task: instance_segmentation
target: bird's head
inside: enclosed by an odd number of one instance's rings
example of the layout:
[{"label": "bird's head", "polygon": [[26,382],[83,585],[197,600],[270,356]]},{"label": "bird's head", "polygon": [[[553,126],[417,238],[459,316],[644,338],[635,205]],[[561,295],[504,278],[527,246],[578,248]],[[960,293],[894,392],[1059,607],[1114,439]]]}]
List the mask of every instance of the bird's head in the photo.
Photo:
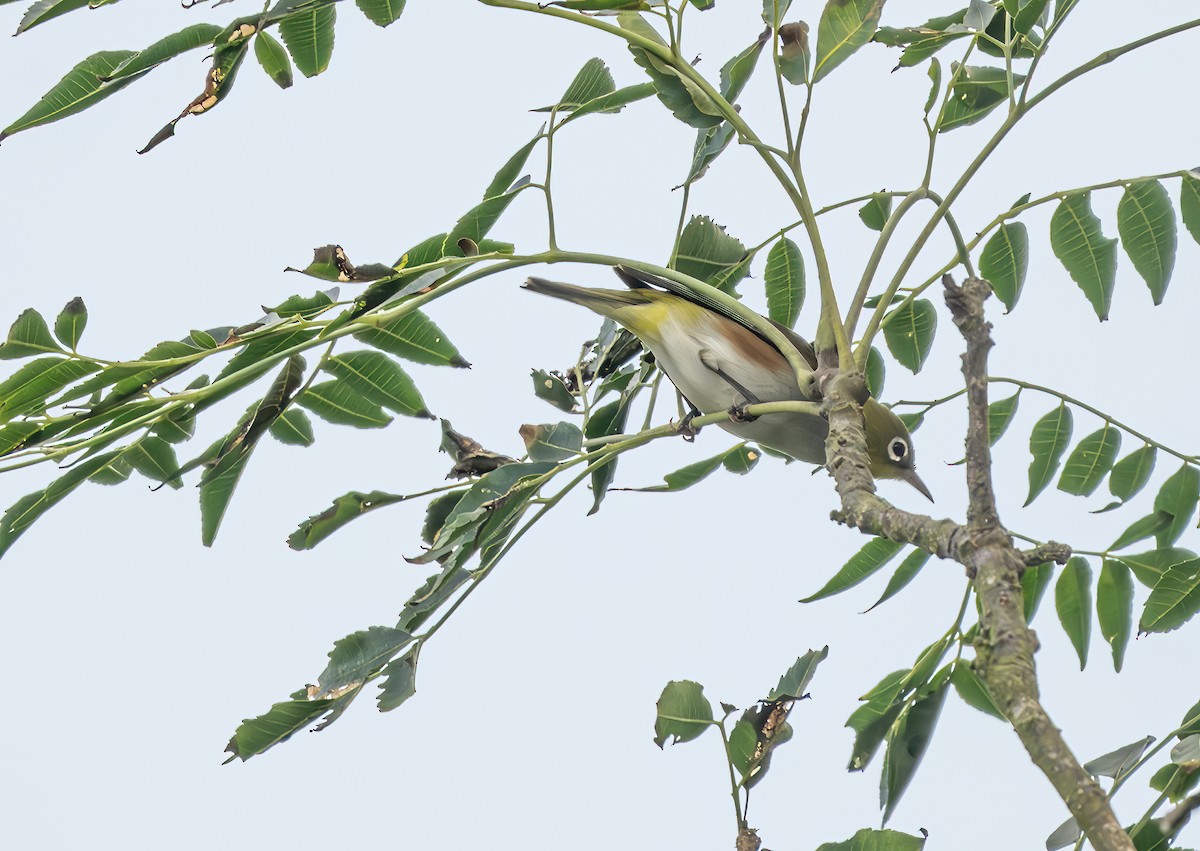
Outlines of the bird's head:
[{"label": "bird's head", "polygon": [[871,473],[874,478],[899,479],[907,482],[933,502],[933,498],[927,487],[916,473],[914,452],[910,433],[901,420],[893,411],[869,397],[863,407],[867,445]]}]

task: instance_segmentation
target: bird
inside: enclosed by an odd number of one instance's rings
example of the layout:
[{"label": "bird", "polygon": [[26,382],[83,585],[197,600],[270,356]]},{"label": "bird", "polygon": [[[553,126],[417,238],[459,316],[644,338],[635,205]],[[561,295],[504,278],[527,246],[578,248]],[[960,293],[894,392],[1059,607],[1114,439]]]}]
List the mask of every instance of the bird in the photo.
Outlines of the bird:
[{"label": "bird", "polygon": [[[589,288],[530,276],[524,289],[584,306],[624,327],[639,339],[691,407],[690,416],[728,411],[732,416],[719,427],[737,436],[800,461],[824,466],[828,423],[821,415],[796,412],[777,412],[751,418],[744,413],[745,405],[779,401],[815,401],[812,389],[800,385],[793,368],[779,348],[744,318],[692,288],[624,265],[614,268],[628,290]],[[902,479],[933,502],[930,491],[917,474],[911,435],[897,414],[870,396],[862,406],[871,474],[876,479]],[[813,345],[786,326],[763,317],[780,331],[813,370],[818,365]]]}]

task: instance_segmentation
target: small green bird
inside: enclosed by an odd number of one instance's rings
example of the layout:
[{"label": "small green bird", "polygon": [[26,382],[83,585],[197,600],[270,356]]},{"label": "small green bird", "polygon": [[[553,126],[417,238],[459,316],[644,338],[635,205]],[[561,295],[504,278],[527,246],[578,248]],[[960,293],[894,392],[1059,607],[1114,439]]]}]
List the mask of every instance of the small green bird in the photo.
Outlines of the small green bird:
[{"label": "small green bird", "polygon": [[[672,281],[618,265],[615,270],[630,290],[593,289],[532,277],[523,285],[529,290],[579,304],[617,322],[639,338],[696,413],[735,411],[746,405],[763,402],[811,400],[784,355],[748,323],[716,302]],[[732,419],[719,425],[726,431],[797,459],[815,464],[824,464],[828,423],[818,415],[791,412],[767,414],[753,419]],[[872,476],[906,481],[932,501],[930,491],[916,474],[911,436],[898,415],[869,397],[863,407]],[[817,364],[813,346],[786,326],[773,323],[814,370]]]}]

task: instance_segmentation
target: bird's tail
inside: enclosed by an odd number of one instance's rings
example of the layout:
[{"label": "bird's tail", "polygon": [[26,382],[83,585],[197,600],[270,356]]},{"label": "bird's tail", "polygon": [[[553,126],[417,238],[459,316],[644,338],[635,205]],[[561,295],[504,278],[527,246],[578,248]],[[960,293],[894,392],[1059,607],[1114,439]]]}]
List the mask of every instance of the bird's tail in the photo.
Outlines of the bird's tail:
[{"label": "bird's tail", "polygon": [[525,289],[578,304],[606,317],[617,318],[616,314],[623,308],[643,306],[650,302],[645,290],[636,290],[626,291],[590,288],[548,280],[531,276],[523,285]]}]

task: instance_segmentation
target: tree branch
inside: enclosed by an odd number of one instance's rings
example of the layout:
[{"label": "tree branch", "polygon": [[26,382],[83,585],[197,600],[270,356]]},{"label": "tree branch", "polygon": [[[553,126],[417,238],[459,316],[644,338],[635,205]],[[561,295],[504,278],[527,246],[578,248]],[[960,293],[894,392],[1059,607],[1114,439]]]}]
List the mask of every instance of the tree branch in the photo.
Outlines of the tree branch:
[{"label": "tree branch", "polygon": [[1020,575],[1026,563],[999,522],[992,485],[987,400],[987,355],[993,344],[982,305],[991,289],[983,279],[970,278],[959,288],[948,275],[943,279],[948,307],[967,344],[962,364],[967,390],[969,420],[966,443],[966,459],[969,500],[967,535],[962,560],[973,580],[981,605],[976,668],[1037,766],[1045,773],[1097,851],[1132,851],[1134,845],[1117,820],[1101,787],[1082,767],[1039,701],[1034,655],[1039,643],[1025,621]]},{"label": "tree branch", "polygon": [[982,279],[969,278],[960,289],[948,275],[944,279],[947,304],[968,345],[963,361],[969,417],[966,445],[967,479],[970,499],[967,525],[899,510],[876,496],[870,473],[860,404],[867,397],[860,376],[838,373],[825,386],[825,403],[831,429],[826,447],[829,471],[834,476],[842,507],[832,515],[835,520],[896,542],[911,543],[964,565],[982,605],[975,667],[1037,766],[1046,775],[1097,851],[1133,851],[1134,845],[1117,820],[1101,787],[1083,768],[1040,703],[1034,658],[1038,640],[1025,621],[1020,576],[1027,564],[1059,559],[1067,554],[1065,546],[1048,544],[1020,553],[1000,523],[992,486],[987,393],[987,355],[993,344],[982,306],[991,289]]}]

